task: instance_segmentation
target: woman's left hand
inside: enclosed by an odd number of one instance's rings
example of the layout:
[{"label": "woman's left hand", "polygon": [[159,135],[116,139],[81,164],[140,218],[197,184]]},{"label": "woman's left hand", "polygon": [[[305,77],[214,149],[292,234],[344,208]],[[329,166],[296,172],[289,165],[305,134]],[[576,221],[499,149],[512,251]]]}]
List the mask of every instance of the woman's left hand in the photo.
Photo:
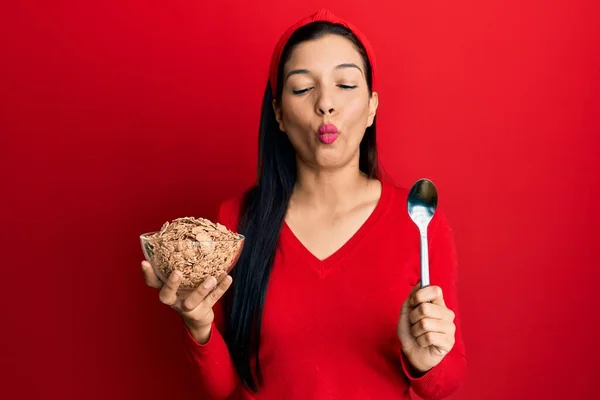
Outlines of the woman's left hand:
[{"label": "woman's left hand", "polygon": [[426,372],[441,362],[454,346],[456,327],[454,323],[455,313],[446,307],[443,297],[442,289],[438,286],[429,286],[422,289],[419,282],[411,291],[403,305],[397,328],[397,334],[402,346],[402,350],[410,362],[413,368],[421,373]]}]

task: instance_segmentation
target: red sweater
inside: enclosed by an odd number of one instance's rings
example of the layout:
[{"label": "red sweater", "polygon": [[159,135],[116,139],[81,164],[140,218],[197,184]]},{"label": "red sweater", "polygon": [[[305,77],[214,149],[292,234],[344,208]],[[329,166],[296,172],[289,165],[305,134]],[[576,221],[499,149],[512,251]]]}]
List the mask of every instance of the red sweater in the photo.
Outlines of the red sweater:
[{"label": "red sweater", "polygon": [[[207,344],[199,345],[184,327],[184,345],[199,386],[202,399],[264,399],[268,400],[353,399],[409,399],[409,388],[424,399],[440,399],[454,392],[465,374],[466,367],[455,285],[457,264],[451,231],[442,213],[437,212],[429,227],[430,267],[431,284],[442,286],[447,307],[455,312],[456,345],[437,366],[421,376],[415,376],[401,349],[396,330],[402,304],[411,289],[419,281],[419,233],[407,213],[406,200],[408,192],[384,181],[380,201],[370,216],[353,237],[331,256],[321,261],[311,254],[294,235],[287,225],[283,225],[266,296],[261,335],[260,359],[264,382],[257,396],[241,386],[222,335],[223,313],[217,302],[211,336]],[[220,207],[219,221],[231,229],[236,229],[240,198],[227,201]],[[372,277],[372,284],[362,288],[358,286],[366,276]]]}]

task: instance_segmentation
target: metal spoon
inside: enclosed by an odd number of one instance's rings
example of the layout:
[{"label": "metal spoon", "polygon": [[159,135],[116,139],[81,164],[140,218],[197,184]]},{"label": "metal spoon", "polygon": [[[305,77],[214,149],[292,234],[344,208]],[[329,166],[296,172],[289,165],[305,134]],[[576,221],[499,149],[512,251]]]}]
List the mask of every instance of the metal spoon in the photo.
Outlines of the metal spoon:
[{"label": "metal spoon", "polygon": [[419,179],[412,187],[409,193],[407,201],[408,212],[410,217],[417,226],[420,232],[421,266],[421,287],[429,286],[429,262],[428,247],[427,228],[435,213],[438,201],[438,197],[436,188],[432,181],[428,179]]}]

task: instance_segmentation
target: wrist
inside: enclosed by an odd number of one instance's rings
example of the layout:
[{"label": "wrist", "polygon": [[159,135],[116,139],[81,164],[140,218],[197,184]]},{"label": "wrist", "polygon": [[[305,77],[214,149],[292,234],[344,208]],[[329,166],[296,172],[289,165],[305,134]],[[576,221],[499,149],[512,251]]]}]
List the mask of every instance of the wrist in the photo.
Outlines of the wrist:
[{"label": "wrist", "polygon": [[194,339],[197,343],[201,344],[205,344],[209,341],[212,329],[212,324],[204,325],[199,326],[192,321],[189,321],[185,319],[184,320],[187,328]]},{"label": "wrist", "polygon": [[416,377],[422,376],[426,374],[431,368],[431,367],[426,366],[419,363],[416,357],[414,357],[412,352],[401,349],[404,355],[407,362],[407,367],[412,375]]}]

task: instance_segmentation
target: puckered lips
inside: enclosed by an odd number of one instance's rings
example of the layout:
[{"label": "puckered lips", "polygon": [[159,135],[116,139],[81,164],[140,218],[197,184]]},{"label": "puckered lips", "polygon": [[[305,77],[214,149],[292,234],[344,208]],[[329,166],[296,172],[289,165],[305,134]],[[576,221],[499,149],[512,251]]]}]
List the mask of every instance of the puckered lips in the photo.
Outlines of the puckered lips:
[{"label": "puckered lips", "polygon": [[338,130],[336,126],[330,123],[324,124],[319,127],[318,132],[318,138],[321,143],[326,144],[332,144],[337,139],[338,135]]}]

